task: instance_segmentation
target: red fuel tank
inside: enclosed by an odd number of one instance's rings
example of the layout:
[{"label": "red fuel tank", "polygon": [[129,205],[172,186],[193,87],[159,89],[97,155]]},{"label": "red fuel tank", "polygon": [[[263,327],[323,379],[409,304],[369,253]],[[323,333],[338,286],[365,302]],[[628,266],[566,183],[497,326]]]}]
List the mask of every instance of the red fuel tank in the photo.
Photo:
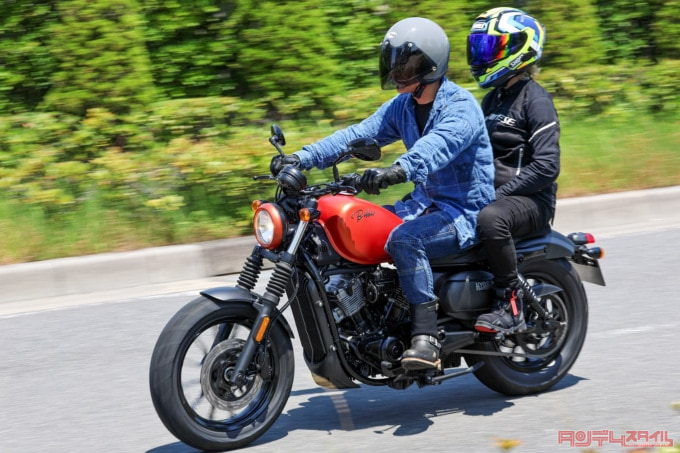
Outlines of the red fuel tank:
[{"label": "red fuel tank", "polygon": [[376,264],[391,261],[390,255],[384,251],[384,246],[390,232],[403,221],[389,210],[375,204],[352,195],[324,195],[319,199],[318,209],[321,213],[319,221],[334,248],[343,258],[359,264]]}]

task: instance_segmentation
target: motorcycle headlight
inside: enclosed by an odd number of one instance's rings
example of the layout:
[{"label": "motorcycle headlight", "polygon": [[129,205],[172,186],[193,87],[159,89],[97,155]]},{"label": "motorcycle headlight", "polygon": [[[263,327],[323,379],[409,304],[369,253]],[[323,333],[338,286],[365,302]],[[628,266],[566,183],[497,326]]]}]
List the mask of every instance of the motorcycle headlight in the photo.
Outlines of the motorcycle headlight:
[{"label": "motorcycle headlight", "polygon": [[275,249],[281,245],[286,230],[285,225],[285,217],[280,207],[271,203],[264,203],[259,206],[255,212],[253,225],[257,242],[264,248],[269,249]]}]

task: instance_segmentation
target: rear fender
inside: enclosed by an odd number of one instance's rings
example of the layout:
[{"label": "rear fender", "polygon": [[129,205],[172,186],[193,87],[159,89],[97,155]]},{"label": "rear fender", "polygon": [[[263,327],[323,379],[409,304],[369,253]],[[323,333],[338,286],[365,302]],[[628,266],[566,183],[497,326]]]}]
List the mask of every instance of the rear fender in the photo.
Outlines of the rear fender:
[{"label": "rear fender", "polygon": [[516,244],[517,255],[527,259],[534,257],[539,257],[542,259],[553,259],[565,257],[568,258],[572,256],[575,250],[572,242],[567,237],[556,231],[553,230],[548,234],[544,236],[518,240]]},{"label": "rear fender", "polygon": [[579,275],[581,280],[595,284],[605,286],[604,278],[597,259],[588,258],[586,255],[582,257],[571,240],[560,233],[553,230],[548,235],[526,240],[521,240],[517,242],[516,246],[518,258],[522,260],[530,260],[534,258],[540,258],[549,260],[563,258],[569,259]]},{"label": "rear fender", "polygon": [[[228,304],[232,302],[246,302],[252,304],[256,308],[257,295],[243,288],[237,287],[215,287],[200,292],[201,295],[219,304]],[[280,315],[280,311],[276,310],[276,322],[280,323],[286,330],[290,338],[294,338],[293,332],[289,324],[284,316]]]}]

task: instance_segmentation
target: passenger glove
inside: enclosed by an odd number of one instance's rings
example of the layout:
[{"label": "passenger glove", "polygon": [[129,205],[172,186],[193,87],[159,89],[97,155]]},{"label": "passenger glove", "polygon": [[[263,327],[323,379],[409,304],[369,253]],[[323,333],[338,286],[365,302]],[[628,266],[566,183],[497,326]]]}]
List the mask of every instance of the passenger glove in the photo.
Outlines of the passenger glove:
[{"label": "passenger glove", "polygon": [[371,168],[366,170],[361,177],[361,185],[367,193],[376,195],[380,193],[380,189],[384,189],[393,184],[402,183],[406,181],[406,174],[402,167],[398,164],[395,164],[390,167],[381,169],[377,168]]},{"label": "passenger glove", "polygon": [[292,154],[285,156],[277,155],[273,157],[270,163],[270,171],[273,176],[277,176],[285,165],[293,165],[299,168],[301,164],[300,159],[296,154]]}]

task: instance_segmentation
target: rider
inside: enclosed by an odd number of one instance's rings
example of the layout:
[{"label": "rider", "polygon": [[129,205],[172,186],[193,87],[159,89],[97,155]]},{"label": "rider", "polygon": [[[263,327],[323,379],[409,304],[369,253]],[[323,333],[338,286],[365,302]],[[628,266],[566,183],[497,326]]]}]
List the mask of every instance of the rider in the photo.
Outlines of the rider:
[{"label": "rider", "polygon": [[365,170],[361,178],[361,186],[368,194],[376,194],[389,185],[411,181],[415,187],[409,195],[389,208],[405,221],[391,232],[385,248],[394,261],[404,293],[411,306],[411,347],[404,352],[401,365],[408,369],[426,369],[440,366],[437,321],[438,300],[435,294],[433,278],[428,258],[436,258],[455,253],[474,245],[477,241],[475,231],[478,212],[494,199],[492,152],[482,113],[477,101],[469,92],[446,78],[451,44],[439,25],[425,18],[411,17],[398,22],[388,30],[381,44],[379,69],[382,89],[396,88],[398,94],[361,122],[339,131],[286,157],[276,156],[271,163],[272,174],[277,174],[284,165],[298,165],[304,169],[329,167],[352,139],[363,137],[375,138],[381,147],[401,139],[407,150],[387,168]]},{"label": "rider", "polygon": [[493,274],[497,299],[492,312],[481,315],[476,322],[476,330],[488,332],[516,333],[526,329],[523,311],[523,300],[530,289],[518,272],[513,237],[536,235],[547,230],[555,212],[557,179],[560,170],[559,121],[551,96],[532,78],[537,72],[536,62],[541,58],[545,37],[545,29],[537,20],[520,10],[512,8],[494,8],[478,16],[472,26],[468,39],[467,55],[472,74],[482,88],[494,87],[483,99],[482,107],[493,148],[495,171],[496,201],[483,209],[478,218],[478,233],[488,257],[490,268]]}]

